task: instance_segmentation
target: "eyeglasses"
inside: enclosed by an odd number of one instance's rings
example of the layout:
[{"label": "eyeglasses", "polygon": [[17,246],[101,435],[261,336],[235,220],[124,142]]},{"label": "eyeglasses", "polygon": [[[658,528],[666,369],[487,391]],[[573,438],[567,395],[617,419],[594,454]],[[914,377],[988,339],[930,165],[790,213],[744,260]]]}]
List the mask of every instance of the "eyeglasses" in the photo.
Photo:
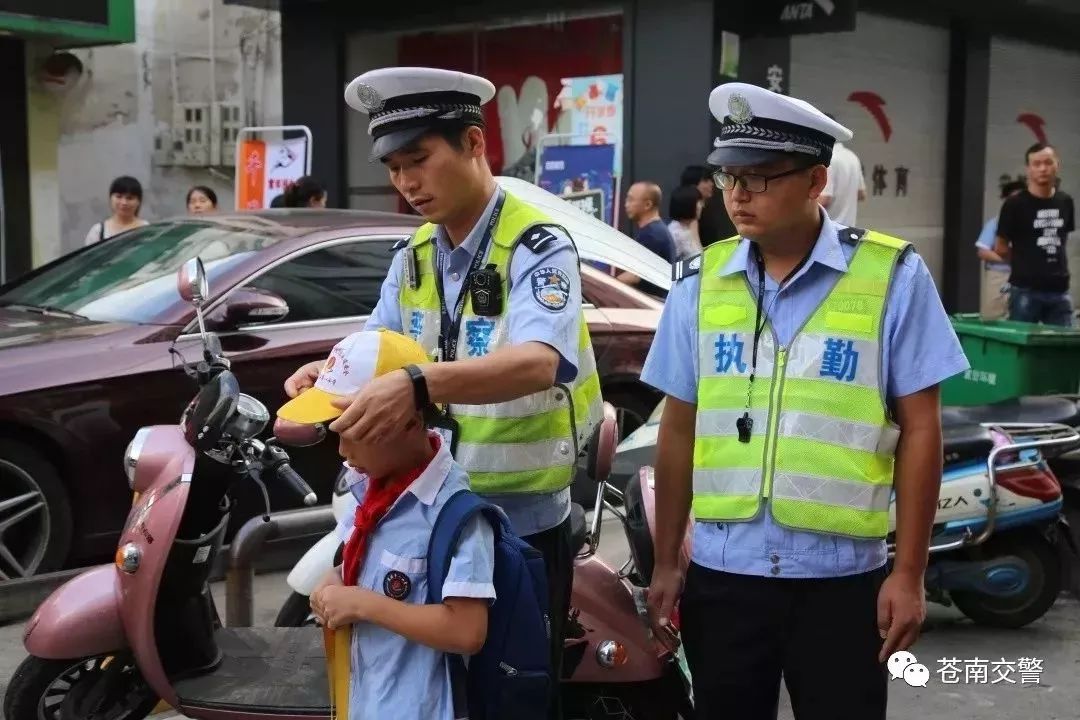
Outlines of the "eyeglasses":
[{"label": "eyeglasses", "polygon": [[749,174],[737,176],[723,171],[718,171],[713,174],[714,183],[721,189],[727,191],[734,189],[736,182],[745,190],[752,193],[764,193],[767,188],[768,181],[796,174],[809,168],[806,166],[800,166],[793,169],[769,176],[754,174]]}]

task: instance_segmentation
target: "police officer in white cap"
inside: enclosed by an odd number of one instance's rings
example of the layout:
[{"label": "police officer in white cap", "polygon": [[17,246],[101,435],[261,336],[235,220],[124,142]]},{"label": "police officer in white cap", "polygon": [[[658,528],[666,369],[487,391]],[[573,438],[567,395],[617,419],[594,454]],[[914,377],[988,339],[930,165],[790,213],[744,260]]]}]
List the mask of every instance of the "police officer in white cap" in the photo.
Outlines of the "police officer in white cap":
[{"label": "police officer in white cap", "polygon": [[[382,375],[357,394],[331,429],[350,439],[378,443],[393,428],[402,427],[427,403],[446,404],[459,426],[456,460],[468,472],[473,490],[498,503],[507,513],[516,533],[544,554],[548,577],[554,677],[558,679],[573,570],[569,486],[574,477],[577,457],[598,426],[602,411],[599,380],[582,308],[578,253],[568,235],[544,213],[498,187],[487,164],[483,106],[494,97],[495,87],[483,77],[430,68],[392,67],[370,71],[354,79],[344,91],[347,105],[370,116],[371,158],[385,164],[391,183],[428,222],[398,248],[366,330],[385,328],[411,335],[432,353],[433,362]],[[291,396],[312,385],[321,364],[314,363],[300,369],[285,385]],[[558,703],[553,701],[552,716],[559,716]]]},{"label": "police officer in white cap", "polygon": [[[669,623],[677,601],[699,718],[773,719],[783,675],[798,720],[874,720],[886,717],[886,659],[916,642],[925,613],[923,582],[943,463],[938,383],[969,367],[925,265],[908,242],[879,233],[837,225],[817,202],[825,185],[833,144],[852,134],[807,103],[746,84],[730,83],[713,90],[708,105],[723,127],[708,160],[738,234],[673,267],[675,281],[641,379],[666,393],[656,460],[657,558],[648,600],[657,623]],[[691,509],[694,520],[691,562],[684,576],[677,556]],[[886,570],[892,490],[896,491],[895,564]]]}]

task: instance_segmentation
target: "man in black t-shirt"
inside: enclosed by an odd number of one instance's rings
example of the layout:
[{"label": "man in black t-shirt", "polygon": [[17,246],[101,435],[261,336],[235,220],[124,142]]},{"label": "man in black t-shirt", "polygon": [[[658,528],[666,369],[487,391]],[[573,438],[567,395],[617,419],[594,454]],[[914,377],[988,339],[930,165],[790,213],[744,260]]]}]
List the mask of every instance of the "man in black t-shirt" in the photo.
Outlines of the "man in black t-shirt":
[{"label": "man in black t-shirt", "polygon": [[1009,320],[1064,326],[1073,326],[1073,308],[1069,290],[1070,279],[1066,249],[1068,234],[1074,230],[1074,206],[1072,197],[1057,189],[1058,160],[1054,147],[1038,143],[1026,151],[1027,189],[1010,198],[1003,204],[998,221],[996,252],[1007,262],[1011,262],[1009,309]]}]

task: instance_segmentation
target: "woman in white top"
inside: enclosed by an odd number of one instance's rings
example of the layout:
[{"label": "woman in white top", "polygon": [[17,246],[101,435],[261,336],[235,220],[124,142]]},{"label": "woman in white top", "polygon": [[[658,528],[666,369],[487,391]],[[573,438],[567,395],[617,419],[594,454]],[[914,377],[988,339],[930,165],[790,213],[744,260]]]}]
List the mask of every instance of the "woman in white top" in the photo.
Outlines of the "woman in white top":
[{"label": "woman in white top", "polygon": [[695,185],[684,185],[675,189],[671,196],[669,207],[669,213],[671,220],[668,227],[675,244],[675,252],[677,261],[702,253],[702,246],[699,235],[699,220],[703,204],[701,193]]},{"label": "woman in white top", "polygon": [[113,180],[109,191],[111,214],[106,220],[94,224],[87,235],[84,244],[88,246],[126,231],[147,225],[147,221],[138,217],[143,195],[142,187],[138,180],[129,176],[121,176]]}]

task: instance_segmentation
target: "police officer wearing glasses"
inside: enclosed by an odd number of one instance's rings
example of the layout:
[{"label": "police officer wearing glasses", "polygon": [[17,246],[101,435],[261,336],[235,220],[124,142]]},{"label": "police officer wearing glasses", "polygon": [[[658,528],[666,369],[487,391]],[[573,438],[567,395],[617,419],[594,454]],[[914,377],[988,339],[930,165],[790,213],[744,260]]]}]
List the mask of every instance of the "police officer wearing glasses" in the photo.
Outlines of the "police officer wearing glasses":
[{"label": "police officer wearing glasses", "polygon": [[[648,601],[656,623],[667,624],[678,602],[698,716],[762,720],[775,717],[781,676],[786,682],[797,720],[873,720],[885,717],[888,656],[915,643],[925,614],[923,579],[943,464],[938,384],[969,367],[925,264],[908,242],[876,232],[837,225],[819,204],[834,143],[850,140],[852,133],[804,101],[735,82],[714,89],[708,107],[724,125],[708,161],[739,235],[710,246],[700,256],[675,264],[672,288],[642,379],[667,395],[659,432],[656,468],[657,555]],[[677,556],[691,510],[694,518],[691,562],[684,578]],[[895,490],[897,548],[894,566],[886,570],[891,498]]]}]

